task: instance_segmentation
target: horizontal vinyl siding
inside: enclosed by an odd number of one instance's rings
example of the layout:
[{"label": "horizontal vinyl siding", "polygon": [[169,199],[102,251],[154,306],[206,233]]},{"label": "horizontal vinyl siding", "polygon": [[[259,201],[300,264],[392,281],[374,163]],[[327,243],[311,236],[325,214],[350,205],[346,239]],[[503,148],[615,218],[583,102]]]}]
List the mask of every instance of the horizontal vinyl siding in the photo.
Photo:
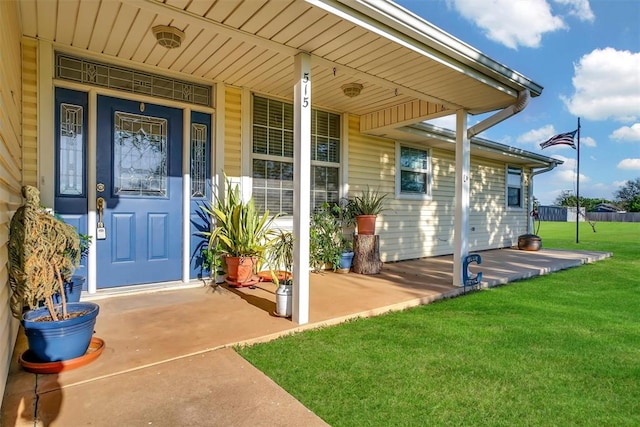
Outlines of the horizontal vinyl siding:
[{"label": "horizontal vinyl siding", "polygon": [[230,177],[241,177],[242,136],[241,119],[241,89],[227,86],[225,96],[226,96],[225,115],[225,138],[224,145],[225,149],[224,170],[225,174]]},{"label": "horizontal vinyl siding", "polygon": [[434,157],[433,168],[437,175],[433,182],[433,200],[399,200],[395,198],[395,141],[360,134],[358,117],[350,117],[349,126],[349,196],[353,196],[368,185],[372,188],[388,194],[385,200],[386,211],[377,217],[376,234],[380,235],[380,245],[381,257],[384,262],[425,257],[450,253],[453,234],[453,219],[452,202],[454,171],[450,163]]},{"label": "horizontal vinyl siding", "polygon": [[20,108],[22,102],[21,89],[21,56],[19,19],[15,2],[0,1],[0,400],[4,394],[6,381],[19,323],[11,315],[9,306],[10,292],[8,281],[8,263],[7,245],[9,234],[9,221],[21,202],[20,190],[22,182],[22,163],[20,117]]},{"label": "horizontal vinyl siding", "polygon": [[22,121],[23,159],[23,184],[37,186],[37,132],[38,128],[37,123],[37,42],[33,39],[27,38],[23,38],[22,43],[22,79],[23,101],[22,105],[23,111]]},{"label": "horizontal vinyl siding", "polygon": [[[479,250],[508,247],[517,243],[517,236],[526,232],[527,220],[526,197],[523,209],[506,209],[506,164],[482,159],[473,158],[471,170],[470,215],[470,228],[469,241],[471,250]],[[526,196],[526,186],[522,190]]]},{"label": "horizontal vinyl siding", "polygon": [[[453,254],[455,213],[455,152],[432,149],[432,200],[399,200],[395,198],[395,141],[359,134],[358,117],[349,117],[349,155],[348,164],[349,196],[354,196],[367,185],[387,194],[385,206],[388,210],[378,216],[376,233],[380,235],[380,247],[381,257],[384,262]],[[469,250],[482,250],[509,247],[517,243],[517,236],[526,232],[527,222],[526,175],[529,171],[525,169],[524,208],[506,210],[505,164],[472,156],[471,165],[469,228]]]}]

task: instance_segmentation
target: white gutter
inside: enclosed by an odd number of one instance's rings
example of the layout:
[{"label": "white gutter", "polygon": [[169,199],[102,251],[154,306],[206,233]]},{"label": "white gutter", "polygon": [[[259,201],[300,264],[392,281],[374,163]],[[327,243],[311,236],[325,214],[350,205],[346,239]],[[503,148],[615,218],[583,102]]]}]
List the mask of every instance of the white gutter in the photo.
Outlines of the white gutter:
[{"label": "white gutter", "polygon": [[543,88],[516,71],[510,69],[485,55],[481,52],[444,31],[404,8],[389,0],[305,0],[307,2],[391,40],[420,54],[493,87],[515,96],[517,92],[525,88],[530,90],[534,96],[540,95]]},{"label": "white gutter", "polygon": [[529,185],[528,186],[528,208],[529,216],[527,228],[528,233],[532,235],[534,228],[534,218],[531,214],[534,208],[533,203],[533,180],[534,176],[551,171],[551,170],[555,169],[558,165],[564,163],[561,161],[556,161],[549,165],[548,167],[533,171],[532,171]]},{"label": "white gutter", "polygon": [[467,130],[467,136],[469,139],[482,132],[512,116],[520,112],[528,105],[530,98],[530,91],[527,89],[519,92],[516,102],[493,115],[485,119]]}]

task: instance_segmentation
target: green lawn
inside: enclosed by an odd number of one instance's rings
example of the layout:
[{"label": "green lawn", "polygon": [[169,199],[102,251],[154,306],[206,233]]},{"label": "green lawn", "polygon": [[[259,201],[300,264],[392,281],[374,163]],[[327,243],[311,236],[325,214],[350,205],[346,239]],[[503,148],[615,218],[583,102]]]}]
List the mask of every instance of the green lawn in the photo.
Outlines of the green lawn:
[{"label": "green lawn", "polygon": [[594,234],[588,224],[581,224],[579,245],[575,243],[575,224],[543,223],[539,231],[544,247],[608,251],[614,254],[612,258],[592,264],[404,311],[307,332],[239,350],[240,354],[268,375],[315,413],[333,426],[402,426],[443,425],[468,426],[640,426],[640,223],[598,223]]}]

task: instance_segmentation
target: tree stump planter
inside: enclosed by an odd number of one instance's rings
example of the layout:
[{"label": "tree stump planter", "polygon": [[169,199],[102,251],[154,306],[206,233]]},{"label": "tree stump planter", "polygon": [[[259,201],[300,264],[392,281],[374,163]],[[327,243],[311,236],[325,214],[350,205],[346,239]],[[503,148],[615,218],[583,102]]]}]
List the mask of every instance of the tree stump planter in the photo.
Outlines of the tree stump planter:
[{"label": "tree stump planter", "polygon": [[380,259],[379,248],[379,235],[361,235],[359,234],[354,236],[353,247],[354,245],[354,256],[352,264],[352,270],[354,273],[365,274],[379,274],[383,264]]}]

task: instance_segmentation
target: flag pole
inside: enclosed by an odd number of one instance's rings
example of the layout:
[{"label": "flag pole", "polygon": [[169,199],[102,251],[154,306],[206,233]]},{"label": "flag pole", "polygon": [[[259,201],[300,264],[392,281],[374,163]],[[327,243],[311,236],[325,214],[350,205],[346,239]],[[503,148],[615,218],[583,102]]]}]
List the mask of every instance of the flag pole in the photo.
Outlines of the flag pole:
[{"label": "flag pole", "polygon": [[577,208],[576,213],[576,244],[580,243],[579,242],[579,233],[580,201],[579,199],[580,195],[579,191],[580,171],[580,119],[578,116],[577,145],[577,165],[576,188],[576,204]]}]

